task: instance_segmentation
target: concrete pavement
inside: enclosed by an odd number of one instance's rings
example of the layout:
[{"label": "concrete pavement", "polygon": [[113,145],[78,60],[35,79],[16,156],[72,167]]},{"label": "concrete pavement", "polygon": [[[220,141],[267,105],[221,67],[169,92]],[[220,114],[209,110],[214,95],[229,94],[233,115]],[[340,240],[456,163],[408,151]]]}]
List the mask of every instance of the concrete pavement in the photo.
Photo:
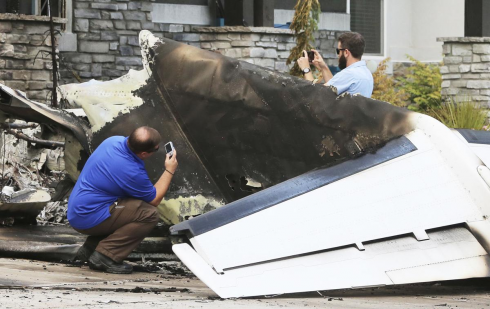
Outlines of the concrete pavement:
[{"label": "concrete pavement", "polygon": [[197,278],[185,275],[177,275],[162,271],[154,273],[136,272],[130,275],[115,275],[92,271],[86,266],[79,266],[18,259],[0,259],[0,308],[131,308],[137,307],[152,308],[266,308],[274,307],[297,308],[396,308],[490,308],[490,279],[481,279],[434,283],[354,290],[324,291],[317,293],[299,294],[266,298],[221,300]]}]

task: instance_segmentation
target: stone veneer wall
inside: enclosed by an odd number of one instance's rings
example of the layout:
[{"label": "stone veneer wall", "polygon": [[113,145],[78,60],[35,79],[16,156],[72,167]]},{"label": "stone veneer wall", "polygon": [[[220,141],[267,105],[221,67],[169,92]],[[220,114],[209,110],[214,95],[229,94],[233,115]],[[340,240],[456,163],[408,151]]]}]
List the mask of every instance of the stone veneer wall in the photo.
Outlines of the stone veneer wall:
[{"label": "stone veneer wall", "polygon": [[[51,40],[49,34],[49,18],[40,16],[31,16],[11,14],[0,14],[0,83],[12,88],[26,92],[27,96],[32,99],[39,101],[49,101],[52,85],[52,65],[51,56],[43,60],[40,54],[34,62],[34,60],[39,51],[44,50],[51,51]],[[67,21],[63,19],[55,18],[55,29],[60,29],[60,25]],[[47,36],[46,40],[43,39]]]},{"label": "stone veneer wall", "polygon": [[[261,27],[196,27],[191,30],[201,35],[194,34],[195,38],[200,42],[197,46],[203,49],[210,50],[215,50],[226,56],[249,62],[260,66],[265,67],[281,72],[288,72],[290,68],[286,65],[286,61],[289,56],[291,50],[296,44],[292,32],[288,29],[280,29]],[[335,50],[337,46],[337,38],[342,32],[321,30],[314,33],[315,40],[314,47],[322,52],[323,56],[329,64],[337,64],[337,56]]]},{"label": "stone veneer wall", "polygon": [[[129,69],[141,69],[142,65],[138,37],[140,31],[144,29],[152,31],[156,36],[165,37],[186,43],[190,45],[209,50],[214,50],[226,56],[233,57],[283,72],[289,71],[285,63],[291,49],[295,44],[291,31],[287,29],[244,27],[195,27],[188,25],[153,23],[151,13],[153,4],[149,1],[107,0],[88,1],[84,0],[74,0],[74,12],[73,31],[77,36],[78,48],[76,52],[61,52],[62,63],[60,69],[62,79],[60,83],[76,82],[74,73],[78,75],[83,82],[91,79],[108,80],[119,77],[127,73]],[[330,64],[336,63],[337,57],[335,53],[336,39],[341,32],[333,31],[320,31],[315,33],[316,45]]]},{"label": "stone veneer wall", "polygon": [[442,95],[444,99],[453,98],[457,101],[471,100],[482,103],[486,107],[490,107],[490,37],[453,37],[449,38],[438,38],[438,41],[443,42],[443,65],[440,70],[442,75]]}]

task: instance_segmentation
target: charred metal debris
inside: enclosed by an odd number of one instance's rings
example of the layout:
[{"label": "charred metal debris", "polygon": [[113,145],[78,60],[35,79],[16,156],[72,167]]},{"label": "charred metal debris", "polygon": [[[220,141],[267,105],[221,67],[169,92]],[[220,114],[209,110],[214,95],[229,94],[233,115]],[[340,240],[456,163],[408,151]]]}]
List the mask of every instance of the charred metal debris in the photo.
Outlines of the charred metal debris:
[{"label": "charred metal debris", "polygon": [[[165,233],[160,234],[162,243],[169,244],[168,227],[217,208],[315,169],[338,164],[377,150],[391,140],[412,130],[407,111],[360,96],[337,96],[335,89],[313,85],[303,80],[167,39],[154,37],[149,31],[142,31],[139,37],[144,68],[139,71],[130,70],[125,76],[107,82],[91,81],[84,83],[59,86],[58,93],[65,109],[61,110],[28,99],[24,93],[0,84],[1,172],[0,185],[2,189],[0,209],[0,224],[7,225],[23,222],[41,225],[58,225],[66,223],[65,212],[67,200],[70,191],[91,152],[106,138],[115,135],[127,136],[137,127],[147,125],[157,129],[165,142],[171,140],[179,151],[179,169],[165,198],[158,208]],[[156,182],[164,169],[165,153],[159,152],[147,161],[146,168],[151,180]]]}]

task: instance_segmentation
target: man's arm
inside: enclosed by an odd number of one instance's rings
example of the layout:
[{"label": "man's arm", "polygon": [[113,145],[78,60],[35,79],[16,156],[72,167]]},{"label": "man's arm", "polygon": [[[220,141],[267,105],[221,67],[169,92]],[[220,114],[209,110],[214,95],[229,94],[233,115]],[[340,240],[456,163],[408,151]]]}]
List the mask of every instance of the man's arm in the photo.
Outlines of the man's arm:
[{"label": "man's arm", "polygon": [[156,196],[149,204],[154,206],[158,206],[166,193],[170,185],[173,175],[177,169],[178,163],[176,158],[177,152],[175,149],[171,158],[167,153],[165,164],[165,170],[157,182],[154,186],[156,189]]},{"label": "man's arm", "polygon": [[330,70],[328,66],[324,67],[326,68],[321,69],[322,74],[325,84],[333,78],[333,75]]}]

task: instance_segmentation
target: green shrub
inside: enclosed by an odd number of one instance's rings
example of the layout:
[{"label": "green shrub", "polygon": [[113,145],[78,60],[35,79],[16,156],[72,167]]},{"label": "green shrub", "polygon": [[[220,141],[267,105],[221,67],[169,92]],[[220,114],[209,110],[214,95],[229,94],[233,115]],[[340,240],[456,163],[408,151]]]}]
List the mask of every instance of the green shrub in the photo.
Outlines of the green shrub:
[{"label": "green shrub", "polygon": [[374,88],[372,98],[390,103],[397,106],[406,106],[406,99],[410,101],[409,109],[426,114],[437,119],[450,128],[455,128],[483,130],[487,117],[487,112],[481,105],[475,102],[470,97],[458,102],[453,99],[443,102],[441,96],[441,87],[442,79],[438,65],[425,64],[407,55],[408,58],[414,63],[411,67],[407,68],[408,72],[405,77],[401,77],[396,80],[386,74],[386,64],[389,60],[389,58],[382,61],[373,75],[374,83]]},{"label": "green shrub", "polygon": [[374,87],[372,95],[372,98],[378,100],[382,101],[387,102],[396,106],[405,107],[407,103],[408,96],[404,90],[397,88],[398,84],[394,77],[386,74],[387,63],[391,60],[387,58],[382,61],[379,64],[376,71],[373,74],[374,83]]},{"label": "green shrub", "polygon": [[431,109],[435,109],[441,106],[441,87],[442,79],[438,65],[425,64],[408,55],[407,56],[410,60],[414,62],[414,65],[408,68],[407,67],[408,73],[405,77],[400,77],[399,80],[401,85],[401,89],[407,93],[412,104],[407,107],[410,109],[419,112],[425,112]]},{"label": "green shrub", "polygon": [[[288,65],[294,62],[294,64],[290,71],[290,75],[302,77],[302,71],[296,62],[297,59],[303,56],[303,49],[308,51],[312,49],[310,42],[314,42],[313,32],[317,30],[320,13],[321,13],[320,4],[318,0],[298,0],[294,8],[295,12],[290,28],[294,32],[294,36],[296,41],[296,46],[292,48],[286,63]],[[313,65],[311,69],[315,69]]]}]

